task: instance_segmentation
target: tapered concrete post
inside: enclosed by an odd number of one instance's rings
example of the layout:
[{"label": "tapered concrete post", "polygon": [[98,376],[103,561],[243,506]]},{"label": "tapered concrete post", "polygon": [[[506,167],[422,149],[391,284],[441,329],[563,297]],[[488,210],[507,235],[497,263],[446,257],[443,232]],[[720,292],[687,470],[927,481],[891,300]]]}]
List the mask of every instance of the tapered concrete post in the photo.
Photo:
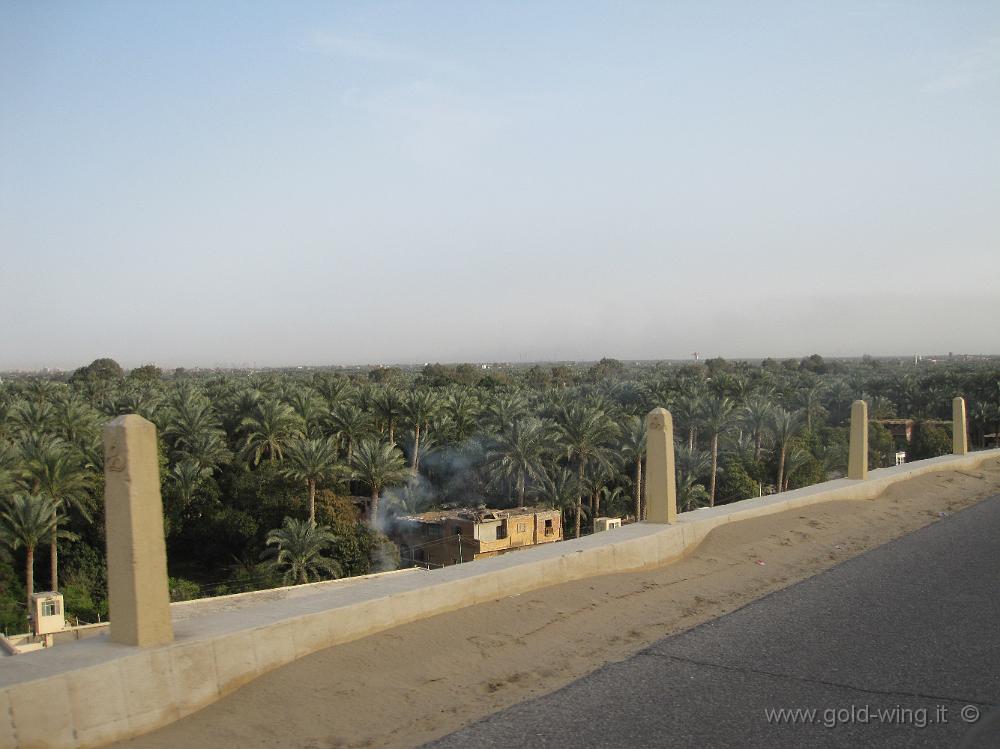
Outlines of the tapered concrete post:
[{"label": "tapered concrete post", "polygon": [[135,414],[118,417],[104,427],[105,469],[105,496],[110,634],[111,641],[130,645],[147,646],[163,644],[174,640],[170,612],[162,501],[160,491],[158,455],[155,425]]},{"label": "tapered concrete post", "polygon": [[956,396],[953,400],[953,454],[960,455],[964,455],[968,453],[968,433],[967,428],[966,405],[964,398]]},{"label": "tapered concrete post", "polygon": [[848,479],[863,480],[867,479],[868,469],[868,414],[867,403],[862,400],[857,400],[852,403],[851,416]]},{"label": "tapered concrete post", "polygon": [[645,476],[647,501],[647,521],[653,523],[675,523],[677,514],[676,484],[672,416],[665,408],[655,408],[647,415],[646,472]]}]

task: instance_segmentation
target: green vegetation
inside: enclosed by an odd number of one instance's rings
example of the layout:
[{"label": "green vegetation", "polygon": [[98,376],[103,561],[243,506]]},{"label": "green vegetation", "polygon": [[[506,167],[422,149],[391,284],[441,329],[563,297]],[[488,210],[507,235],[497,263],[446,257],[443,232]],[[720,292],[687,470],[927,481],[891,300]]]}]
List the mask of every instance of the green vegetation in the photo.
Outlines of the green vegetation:
[{"label": "green vegetation", "polygon": [[[950,452],[949,428],[936,422],[950,418],[951,398],[958,393],[968,398],[972,444],[984,447],[1000,421],[1000,362],[943,360],[936,363],[881,360],[828,361],[817,355],[788,361],[626,364],[609,358],[593,365],[383,367],[348,371],[162,372],[151,364],[126,373],[111,359],[100,359],[68,376],[5,376],[0,397],[0,627],[22,629],[29,590],[60,586],[71,618],[92,622],[107,615],[103,527],[102,424],[119,413],[138,413],[157,424],[172,595],[178,600],[394,568],[399,553],[379,531],[393,516],[449,506],[485,505],[506,507],[535,504],[561,508],[569,534],[586,532],[596,515],[643,515],[644,415],[656,405],[670,408],[675,422],[679,500],[682,510],[795,488],[844,474],[847,457],[847,424],[852,400],[866,398],[873,419],[912,418],[919,420],[909,452],[914,459]],[[869,438],[871,467],[890,465],[899,446],[885,427],[873,421]],[[37,554],[48,556],[48,571],[34,569]]]},{"label": "green vegetation", "polygon": [[336,536],[325,526],[315,526],[312,521],[301,521],[286,516],[282,527],[271,531],[267,538],[268,548],[264,555],[272,559],[272,568],[283,573],[282,581],[285,585],[302,584],[326,578],[338,578],[344,573],[340,564],[326,555],[337,542]]}]

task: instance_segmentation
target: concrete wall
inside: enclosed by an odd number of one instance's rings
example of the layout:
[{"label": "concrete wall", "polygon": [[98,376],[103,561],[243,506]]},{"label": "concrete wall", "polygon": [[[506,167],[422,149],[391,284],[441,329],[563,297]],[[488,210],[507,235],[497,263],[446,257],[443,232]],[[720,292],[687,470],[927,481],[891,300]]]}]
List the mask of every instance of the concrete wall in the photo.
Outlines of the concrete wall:
[{"label": "concrete wall", "polygon": [[[498,521],[491,521],[480,523],[477,529],[477,537],[480,543],[478,553],[500,552],[546,542],[558,540],[559,522],[562,513],[557,510],[525,513],[512,509],[508,518]],[[553,520],[553,535],[545,537],[545,520]],[[506,526],[506,537],[496,540],[496,527]]]},{"label": "concrete wall", "polygon": [[210,612],[175,624],[176,642],[143,649],[110,643],[103,637],[92,638],[28,656],[7,658],[0,670],[0,749],[73,749],[93,747],[155,729],[210,704],[263,673],[321,649],[458,608],[589,576],[636,570],[669,562],[682,556],[719,525],[827,501],[872,499],[896,482],[930,472],[969,469],[988,459],[1000,458],[1000,449],[959,456],[948,456],[870,472],[868,481],[838,480],[790,492],[681,514],[674,526],[638,523],[609,532],[434,571],[384,576],[355,585],[333,585],[273,601],[263,597],[236,612]]},{"label": "concrete wall", "polygon": [[[556,511],[550,514],[540,513],[535,516],[535,542],[539,544],[552,542],[562,540],[561,511]],[[551,527],[546,535],[546,521],[551,521]]]}]

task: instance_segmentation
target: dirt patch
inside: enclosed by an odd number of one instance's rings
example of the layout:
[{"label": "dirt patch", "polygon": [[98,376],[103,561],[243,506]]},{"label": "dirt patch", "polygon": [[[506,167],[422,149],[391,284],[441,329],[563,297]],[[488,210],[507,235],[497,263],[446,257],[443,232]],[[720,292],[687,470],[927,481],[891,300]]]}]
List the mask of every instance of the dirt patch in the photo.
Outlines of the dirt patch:
[{"label": "dirt patch", "polygon": [[711,532],[693,552],[677,563],[636,573],[616,574],[563,584],[438,616],[313,654],[260,677],[237,692],[195,714],[158,731],[114,746],[150,749],[256,747],[326,749],[336,747],[414,747],[510,705],[556,689],[607,663],[624,659],[658,639],[712,619],[1000,492],[1000,460],[991,460],[980,470],[931,474],[894,485],[876,500],[832,502],[726,525]]}]

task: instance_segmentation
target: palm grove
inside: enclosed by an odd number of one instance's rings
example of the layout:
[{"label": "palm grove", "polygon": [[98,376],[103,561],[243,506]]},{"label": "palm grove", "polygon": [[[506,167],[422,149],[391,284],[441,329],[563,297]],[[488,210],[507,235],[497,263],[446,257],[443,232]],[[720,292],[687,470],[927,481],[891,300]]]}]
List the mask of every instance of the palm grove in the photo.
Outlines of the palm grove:
[{"label": "palm grove", "polygon": [[544,505],[561,509],[570,535],[585,533],[597,515],[643,516],[644,414],[663,405],[674,413],[679,506],[681,511],[799,487],[844,474],[847,457],[847,421],[852,400],[864,397],[870,404],[870,465],[891,465],[897,446],[877,420],[899,416],[919,419],[909,453],[912,460],[949,451],[948,428],[933,421],[949,417],[951,397],[962,393],[969,401],[974,444],[984,445],[1000,419],[1000,366],[994,361],[921,366],[894,360],[826,361],[816,355],[801,360],[627,365],[609,358],[590,366],[542,366],[482,369],[471,365],[369,369],[350,372],[164,373],[151,364],[126,373],[112,360],[102,358],[66,377],[9,377],[0,387],[0,627],[23,631],[30,590],[61,589],[70,619],[92,622],[107,614],[102,505],[103,473],[102,425],[115,415],[135,412],[157,424],[172,596],[177,600],[394,568],[399,554],[381,531],[393,517],[439,507]]}]

